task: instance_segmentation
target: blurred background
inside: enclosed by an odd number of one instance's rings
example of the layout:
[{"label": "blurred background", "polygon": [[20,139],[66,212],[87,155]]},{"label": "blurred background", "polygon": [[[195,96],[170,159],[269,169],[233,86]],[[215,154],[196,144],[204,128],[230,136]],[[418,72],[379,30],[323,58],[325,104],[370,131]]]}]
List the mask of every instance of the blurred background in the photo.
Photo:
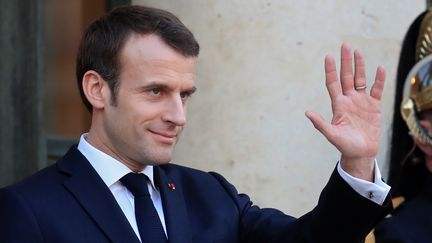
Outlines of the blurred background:
[{"label": "blurred background", "polygon": [[201,53],[198,60],[197,81],[198,92],[191,100],[188,117],[188,123],[172,162],[208,171],[216,171],[222,174],[242,192],[249,194],[254,202],[263,207],[275,207],[295,216],[299,216],[313,208],[340,155],[312,125],[304,115],[305,110],[317,111],[327,119],[331,119],[330,101],[324,85],[324,55],[330,54],[339,59],[341,43],[348,43],[355,49],[361,49],[365,57],[369,88],[372,83],[377,65],[382,64],[387,68],[387,82],[382,100],[383,116],[382,142],[378,160],[385,179],[388,171],[387,151],[393,105],[395,77],[401,43],[409,25],[426,7],[426,0],[345,1],[341,0],[314,1],[274,0],[170,0],[73,0],[22,0],[18,1],[0,0],[0,51],[3,57],[0,64],[0,187],[15,182],[56,161],[89,128],[90,116],[81,103],[75,77],[75,56],[83,28],[91,21],[117,6],[125,4],[138,4],[166,9],[177,15],[194,33],[201,46]]}]

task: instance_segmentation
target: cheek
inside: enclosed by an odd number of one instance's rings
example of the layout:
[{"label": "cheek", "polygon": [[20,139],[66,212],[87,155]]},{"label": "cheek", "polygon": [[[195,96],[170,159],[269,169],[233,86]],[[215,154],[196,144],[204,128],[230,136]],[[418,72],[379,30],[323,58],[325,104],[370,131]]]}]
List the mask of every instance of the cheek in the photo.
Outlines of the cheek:
[{"label": "cheek", "polygon": [[132,107],[132,110],[133,108],[135,112],[134,113],[142,117],[143,118],[149,118],[158,116],[161,112],[161,109],[158,104],[142,104],[140,105],[135,106],[137,107]]},{"label": "cheek", "polygon": [[158,121],[161,116],[162,112],[163,113],[162,109],[164,109],[158,104],[140,103],[138,103],[134,106],[129,107],[129,109],[128,113],[130,117],[131,122],[138,124],[148,123],[156,121]]},{"label": "cheek", "polygon": [[188,107],[187,104],[183,106],[183,110],[184,114],[186,117],[187,118]]},{"label": "cheek", "polygon": [[430,156],[432,155],[432,146],[431,146],[420,141],[416,139],[415,142],[416,144],[423,153]]},{"label": "cheek", "polygon": [[114,119],[122,120],[127,125],[132,126],[141,125],[150,121],[158,119],[162,113],[164,108],[164,102],[158,101],[150,101],[146,99],[141,95],[131,94],[127,94],[129,96],[123,95],[121,100],[117,103],[117,107],[115,107],[117,111],[115,115]]}]

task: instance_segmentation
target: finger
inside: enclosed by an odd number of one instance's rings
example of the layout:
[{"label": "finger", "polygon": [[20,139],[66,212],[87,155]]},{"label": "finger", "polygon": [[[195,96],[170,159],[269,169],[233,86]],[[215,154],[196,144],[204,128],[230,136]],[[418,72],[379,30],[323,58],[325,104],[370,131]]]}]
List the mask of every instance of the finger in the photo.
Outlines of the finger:
[{"label": "finger", "polygon": [[338,80],[335,61],[332,56],[327,55],[325,58],[325,66],[326,86],[330,96],[331,100],[334,100],[334,98],[342,93],[340,83]]},{"label": "finger", "polygon": [[[365,68],[365,64],[364,59],[362,54],[359,50],[355,50],[354,53],[355,70],[354,81],[354,87],[356,91],[362,93],[366,93],[366,89],[361,87],[366,87],[366,81]],[[358,87],[362,89],[357,90],[356,88]]]},{"label": "finger", "polygon": [[307,118],[311,121],[314,127],[320,132],[329,140],[329,139],[331,136],[332,126],[324,120],[324,118],[318,114],[314,112],[307,111],[305,114]]},{"label": "finger", "polygon": [[343,44],[341,47],[341,66],[340,75],[341,83],[343,94],[347,94],[354,91],[353,90],[354,86],[353,81],[352,62],[352,58],[351,49],[348,44]]},{"label": "finger", "polygon": [[370,94],[372,97],[380,101],[384,87],[386,72],[385,74],[385,69],[384,67],[380,65],[377,69],[374,83],[371,89]]}]

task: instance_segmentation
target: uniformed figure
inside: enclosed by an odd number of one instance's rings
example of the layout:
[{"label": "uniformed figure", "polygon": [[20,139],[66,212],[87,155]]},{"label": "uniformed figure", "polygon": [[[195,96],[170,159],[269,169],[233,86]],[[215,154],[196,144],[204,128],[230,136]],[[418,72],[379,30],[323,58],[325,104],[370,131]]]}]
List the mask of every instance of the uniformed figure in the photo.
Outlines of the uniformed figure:
[{"label": "uniformed figure", "polygon": [[409,29],[404,40],[398,67],[395,104],[395,111],[393,119],[393,133],[391,141],[390,170],[389,183],[392,187],[392,194],[400,204],[393,213],[378,225],[375,230],[376,243],[409,243],[421,243],[432,242],[432,105],[432,10],[429,9],[418,16]]}]

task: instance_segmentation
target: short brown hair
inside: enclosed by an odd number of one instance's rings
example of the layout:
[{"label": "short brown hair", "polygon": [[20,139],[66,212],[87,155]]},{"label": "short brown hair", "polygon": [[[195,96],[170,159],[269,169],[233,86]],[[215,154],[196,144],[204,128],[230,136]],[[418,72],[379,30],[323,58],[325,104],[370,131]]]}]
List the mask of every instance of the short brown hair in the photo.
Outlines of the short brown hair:
[{"label": "short brown hair", "polygon": [[112,103],[116,105],[116,97],[119,85],[118,79],[121,68],[119,60],[119,54],[128,37],[133,33],[142,34],[154,34],[160,37],[166,44],[186,57],[196,57],[199,53],[199,45],[192,33],[176,16],[167,11],[159,9],[140,6],[123,6],[115,9],[91,23],[85,30],[78,50],[76,66],[76,75],[81,97],[85,105],[90,112],[92,111],[92,106],[85,96],[83,90],[82,83],[82,79],[85,73],[90,70],[96,71],[108,84],[112,93]]}]

